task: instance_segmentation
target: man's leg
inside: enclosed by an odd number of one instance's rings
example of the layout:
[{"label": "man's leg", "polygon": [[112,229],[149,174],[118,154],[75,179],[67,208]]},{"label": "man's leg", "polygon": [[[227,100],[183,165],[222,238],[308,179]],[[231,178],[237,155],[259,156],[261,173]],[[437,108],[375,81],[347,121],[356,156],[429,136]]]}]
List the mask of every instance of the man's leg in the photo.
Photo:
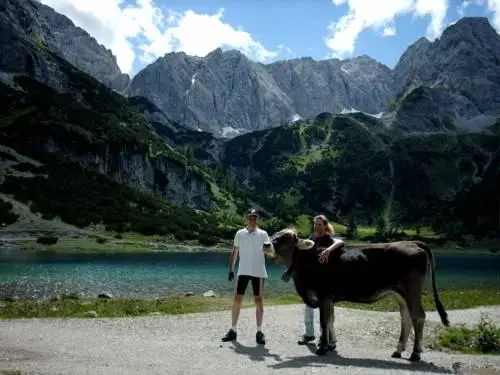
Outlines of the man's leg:
[{"label": "man's leg", "polygon": [[305,332],[301,340],[299,340],[298,344],[301,345],[305,345],[307,344],[315,339],[314,330],[314,309],[310,308],[309,306],[305,305],[304,308],[304,320]]},{"label": "man's leg", "polygon": [[262,326],[264,310],[263,303],[263,292],[264,278],[252,277],[252,285],[256,310],[256,320],[257,328],[256,339],[256,343],[264,345],[265,343],[265,336],[262,330]]},{"label": "man's leg", "polygon": [[231,329],[227,333],[222,339],[224,342],[236,340],[237,336],[237,325],[243,299],[250,277],[243,275],[238,277],[236,285],[236,290],[233,302],[231,315],[232,317],[232,324]]}]

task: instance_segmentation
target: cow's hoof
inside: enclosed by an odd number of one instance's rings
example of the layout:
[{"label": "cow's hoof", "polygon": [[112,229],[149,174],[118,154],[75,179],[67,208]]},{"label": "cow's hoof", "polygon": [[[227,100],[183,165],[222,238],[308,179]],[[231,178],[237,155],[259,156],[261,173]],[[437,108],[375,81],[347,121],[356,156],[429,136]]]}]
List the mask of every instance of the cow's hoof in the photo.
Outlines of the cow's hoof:
[{"label": "cow's hoof", "polygon": [[328,345],[328,351],[334,351],[336,348],[336,344],[332,344]]},{"label": "cow's hoof", "polygon": [[327,354],[328,350],[329,352],[329,347],[320,347],[316,350],[316,354],[319,355],[323,355]]},{"label": "cow's hoof", "polygon": [[402,356],[400,352],[396,351],[390,356],[393,358],[401,358]]},{"label": "cow's hoof", "polygon": [[421,360],[421,357],[419,353],[414,353],[416,352],[412,353],[409,359],[409,361],[416,362],[417,362]]}]

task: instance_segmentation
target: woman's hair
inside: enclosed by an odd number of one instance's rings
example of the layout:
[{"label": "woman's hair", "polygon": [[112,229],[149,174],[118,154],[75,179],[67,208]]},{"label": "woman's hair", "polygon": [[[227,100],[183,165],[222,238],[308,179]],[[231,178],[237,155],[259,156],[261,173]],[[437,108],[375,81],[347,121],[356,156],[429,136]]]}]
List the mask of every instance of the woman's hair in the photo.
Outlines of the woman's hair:
[{"label": "woman's hair", "polygon": [[316,215],[318,216],[314,217],[314,221],[319,220],[317,219],[321,220],[326,227],[326,231],[325,229],[326,234],[331,236],[335,234],[335,233],[334,229],[332,225],[328,220],[325,215]]}]

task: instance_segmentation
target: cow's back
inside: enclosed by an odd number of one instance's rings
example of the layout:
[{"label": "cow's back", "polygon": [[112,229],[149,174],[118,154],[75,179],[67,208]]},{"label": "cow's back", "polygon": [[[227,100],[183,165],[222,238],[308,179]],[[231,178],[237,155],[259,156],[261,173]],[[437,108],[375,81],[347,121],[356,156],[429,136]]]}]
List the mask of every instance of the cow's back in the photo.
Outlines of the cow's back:
[{"label": "cow's back", "polygon": [[314,256],[303,256],[298,266],[303,268],[299,274],[305,275],[304,282],[308,283],[314,290],[323,293],[363,300],[391,288],[398,288],[403,282],[416,273],[425,273],[427,265],[427,255],[413,242],[406,241],[381,244],[353,245],[346,245],[342,248],[331,253],[328,263],[324,264],[317,263],[317,254],[309,254]]}]

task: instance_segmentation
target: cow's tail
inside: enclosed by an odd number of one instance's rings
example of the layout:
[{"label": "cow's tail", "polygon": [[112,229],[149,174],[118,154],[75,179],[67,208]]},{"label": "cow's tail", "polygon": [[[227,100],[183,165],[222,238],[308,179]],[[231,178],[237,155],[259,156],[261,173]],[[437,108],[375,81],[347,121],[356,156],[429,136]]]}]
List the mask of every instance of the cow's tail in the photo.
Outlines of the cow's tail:
[{"label": "cow's tail", "polygon": [[424,243],[420,241],[416,241],[419,247],[423,249],[426,253],[428,257],[430,265],[431,276],[432,280],[432,286],[434,301],[438,312],[442,322],[447,328],[450,323],[448,317],[448,315],[444,307],[439,298],[439,297],[436,285],[435,276],[435,259],[432,250]]}]

